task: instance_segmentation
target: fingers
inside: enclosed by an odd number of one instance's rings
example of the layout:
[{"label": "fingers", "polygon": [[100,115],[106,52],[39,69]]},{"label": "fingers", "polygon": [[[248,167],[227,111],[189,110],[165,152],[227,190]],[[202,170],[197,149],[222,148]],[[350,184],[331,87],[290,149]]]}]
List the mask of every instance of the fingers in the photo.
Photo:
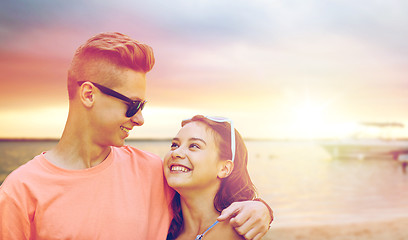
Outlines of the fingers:
[{"label": "fingers", "polygon": [[230,219],[230,224],[235,228],[241,228],[243,231],[246,230],[245,232],[247,232],[250,228],[252,224],[251,218],[250,212],[246,211],[244,211],[240,209],[242,211],[237,211],[234,216]]},{"label": "fingers", "polygon": [[[246,202],[241,202],[240,207],[234,206],[238,211],[235,216],[231,218],[230,223],[235,229],[239,235],[243,236],[246,239],[260,239],[267,233],[269,225],[269,220],[270,218],[269,213],[263,203],[251,201]],[[255,212],[254,209],[258,209]]]},{"label": "fingers", "polygon": [[261,240],[262,238],[266,233],[266,232],[263,234],[260,233],[256,235],[253,239],[254,240]]},{"label": "fingers", "polygon": [[241,214],[243,215],[238,215],[230,220],[230,224],[234,227],[238,234],[242,236],[246,239],[253,239],[255,240],[260,239],[267,233],[268,229],[267,227],[258,220],[254,220],[247,214],[248,215]]},{"label": "fingers", "polygon": [[267,233],[268,229],[254,225],[248,228],[247,226],[243,226],[235,228],[236,232],[248,240],[256,240],[260,239]]},{"label": "fingers", "polygon": [[230,206],[226,208],[222,211],[220,216],[216,219],[219,221],[224,221],[230,218],[235,217],[240,210],[241,209],[240,204],[239,202],[235,202],[230,205]]},{"label": "fingers", "polygon": [[227,208],[223,210],[221,214],[217,219],[219,221],[224,221],[231,218],[229,222],[239,235],[243,236],[245,239],[258,240],[262,238],[266,234],[268,230],[270,215],[267,209],[263,203],[255,201],[246,201],[242,202],[237,202],[233,203]]},{"label": "fingers", "polygon": [[254,230],[252,230],[248,232],[243,236],[246,240],[259,240],[267,233],[258,233]]}]

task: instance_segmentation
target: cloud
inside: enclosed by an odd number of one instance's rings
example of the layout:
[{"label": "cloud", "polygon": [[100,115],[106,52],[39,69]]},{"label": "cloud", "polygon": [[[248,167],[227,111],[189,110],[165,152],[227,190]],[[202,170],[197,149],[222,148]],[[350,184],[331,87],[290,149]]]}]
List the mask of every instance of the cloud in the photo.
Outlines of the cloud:
[{"label": "cloud", "polygon": [[[204,0],[144,1],[116,1],[98,0],[84,1],[21,0],[17,1],[3,1],[0,5],[0,65],[3,75],[1,93],[8,98],[0,108],[9,105],[26,109],[25,102],[20,97],[21,91],[35,105],[66,101],[65,82],[67,67],[76,48],[94,34],[105,31],[117,31],[125,33],[152,46],[156,57],[156,66],[148,76],[149,105],[158,109],[178,107],[206,111],[234,114],[251,109],[252,116],[269,116],[262,122],[284,122],[288,106],[304,101],[302,93],[306,90],[315,98],[323,102],[335,98],[330,114],[339,117],[342,113],[348,119],[376,118],[407,119],[403,113],[407,103],[408,45],[408,2],[400,0],[382,1],[359,0],[355,1],[325,1],[231,0],[209,1]],[[41,92],[41,96],[29,94],[36,88]],[[376,109],[378,105],[384,106],[380,111]]]}]

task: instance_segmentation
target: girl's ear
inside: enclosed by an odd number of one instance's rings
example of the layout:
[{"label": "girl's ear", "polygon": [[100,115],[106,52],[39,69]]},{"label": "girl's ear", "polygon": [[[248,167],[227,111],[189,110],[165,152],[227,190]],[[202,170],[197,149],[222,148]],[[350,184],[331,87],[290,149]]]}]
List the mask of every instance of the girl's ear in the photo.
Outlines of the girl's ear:
[{"label": "girl's ear", "polygon": [[220,165],[218,173],[218,178],[225,178],[229,176],[232,172],[234,167],[234,163],[230,160],[228,160],[220,162]]}]

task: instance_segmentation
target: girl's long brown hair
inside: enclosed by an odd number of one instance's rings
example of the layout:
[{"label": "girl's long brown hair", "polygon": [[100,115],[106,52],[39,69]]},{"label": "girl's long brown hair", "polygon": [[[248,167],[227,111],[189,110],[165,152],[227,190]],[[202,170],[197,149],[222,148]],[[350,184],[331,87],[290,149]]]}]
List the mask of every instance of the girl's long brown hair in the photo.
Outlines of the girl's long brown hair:
[{"label": "girl's long brown hair", "polygon": [[[221,179],[220,187],[214,199],[214,207],[219,213],[233,202],[250,200],[256,197],[256,189],[250,178],[249,174],[247,170],[248,154],[245,144],[240,134],[234,128],[235,134],[236,150],[234,162],[234,168],[232,172],[228,177]],[[231,127],[229,123],[225,122],[216,122],[208,119],[201,115],[195,115],[192,119],[186,120],[182,122],[182,127],[191,122],[198,121],[207,125],[215,133],[215,140],[218,146],[220,159],[227,160],[232,158],[231,147]],[[172,201],[172,206],[174,215],[169,230],[167,238],[168,240],[177,238],[183,229],[183,220],[180,201],[180,196],[177,191]]]}]

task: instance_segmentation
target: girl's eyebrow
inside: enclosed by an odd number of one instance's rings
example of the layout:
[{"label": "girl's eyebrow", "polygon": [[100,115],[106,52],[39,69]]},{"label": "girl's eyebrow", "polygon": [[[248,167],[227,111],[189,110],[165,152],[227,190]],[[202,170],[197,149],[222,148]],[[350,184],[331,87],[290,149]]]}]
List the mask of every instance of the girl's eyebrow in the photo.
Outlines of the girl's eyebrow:
[{"label": "girl's eyebrow", "polygon": [[[200,138],[190,138],[189,141],[200,141],[206,145],[208,144],[202,139]],[[172,141],[176,141],[180,142],[180,139],[176,137],[177,138],[173,138]]]},{"label": "girl's eyebrow", "polygon": [[200,141],[206,145],[208,144],[202,139],[200,138],[191,138],[188,140],[193,141]]}]

